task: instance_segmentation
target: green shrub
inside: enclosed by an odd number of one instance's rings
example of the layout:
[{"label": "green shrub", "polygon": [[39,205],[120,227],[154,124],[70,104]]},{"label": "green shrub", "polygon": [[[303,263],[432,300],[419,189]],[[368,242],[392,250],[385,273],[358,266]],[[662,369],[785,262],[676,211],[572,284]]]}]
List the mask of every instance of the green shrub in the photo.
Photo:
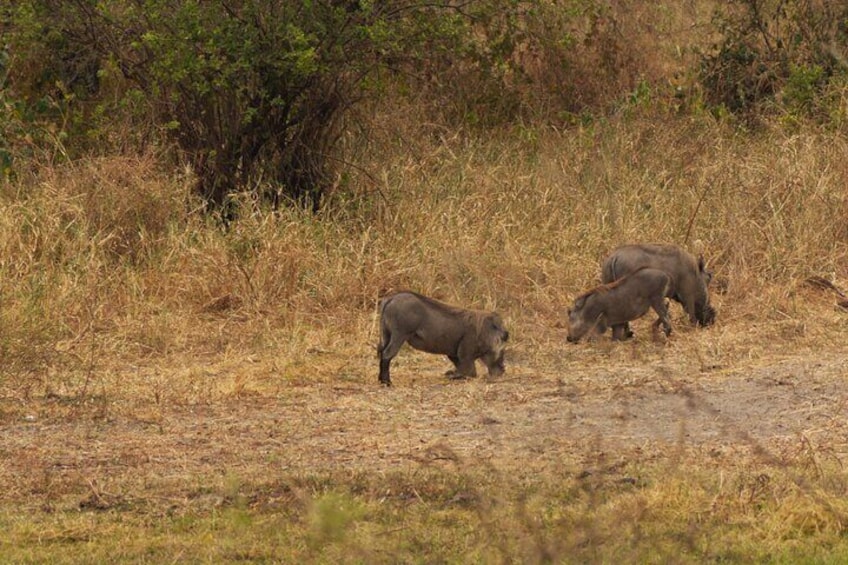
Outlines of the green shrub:
[{"label": "green shrub", "polygon": [[737,0],[719,5],[713,23],[721,37],[708,52],[701,53],[700,77],[708,103],[741,116],[752,117],[771,107],[796,117],[826,117],[830,112],[822,107],[829,84],[846,73],[844,58],[841,54],[848,48],[848,7],[842,3],[801,1]]},{"label": "green shrub", "polygon": [[334,176],[335,151],[343,132],[342,121],[352,107],[383,89],[389,78],[405,73],[422,73],[465,60],[472,66],[502,61],[511,48],[507,37],[495,36],[485,49],[478,48],[472,22],[489,20],[495,12],[493,1],[462,8],[397,0],[382,2],[341,2],[286,0],[202,4],[181,0],[117,1],[113,2],[38,0],[29,3],[1,2],[7,25],[3,36],[12,53],[15,91],[31,108],[42,96],[54,101],[55,112],[49,116],[56,129],[71,136],[73,152],[90,146],[113,149],[112,129],[136,130],[147,120],[138,143],[146,145],[163,137],[174,141],[197,175],[199,192],[216,208],[226,204],[232,193],[249,190],[278,203],[282,199],[290,199],[317,207]]}]

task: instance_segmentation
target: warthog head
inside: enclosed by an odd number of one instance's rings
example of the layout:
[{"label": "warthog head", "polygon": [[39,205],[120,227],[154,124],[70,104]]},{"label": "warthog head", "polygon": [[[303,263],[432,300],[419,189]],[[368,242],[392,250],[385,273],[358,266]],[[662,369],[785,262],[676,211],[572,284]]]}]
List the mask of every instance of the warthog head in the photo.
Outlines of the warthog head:
[{"label": "warthog head", "polygon": [[705,327],[715,323],[716,311],[709,303],[708,294],[708,287],[713,277],[713,273],[705,269],[705,262],[703,256],[700,256],[698,260],[698,266],[701,283],[702,283],[695,301],[695,317],[698,324]]},{"label": "warthog head", "polygon": [[509,335],[500,316],[495,312],[484,317],[480,334],[480,339],[487,352],[482,358],[492,376],[500,376],[505,372],[504,359],[505,348]]},{"label": "warthog head", "polygon": [[573,308],[568,310],[568,330],[567,341],[571,343],[576,343],[583,337],[592,330],[595,329],[600,333],[606,332],[606,325],[600,317],[593,319],[587,315],[585,306],[588,296],[583,296],[576,299]]},{"label": "warthog head", "polygon": [[708,287],[713,277],[713,273],[705,269],[705,262],[703,256],[699,256],[698,265],[700,277],[703,284],[703,290],[704,302],[696,301],[695,308],[695,314],[698,324],[705,327],[715,323],[716,311],[708,302]]}]

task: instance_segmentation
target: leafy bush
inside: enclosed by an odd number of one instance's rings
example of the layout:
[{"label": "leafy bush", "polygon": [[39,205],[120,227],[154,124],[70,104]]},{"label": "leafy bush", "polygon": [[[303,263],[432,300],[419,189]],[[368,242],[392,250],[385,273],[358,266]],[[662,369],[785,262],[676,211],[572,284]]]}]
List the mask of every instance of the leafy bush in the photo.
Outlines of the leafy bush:
[{"label": "leafy bush", "polygon": [[[4,39],[9,44],[17,70],[15,88],[31,104],[46,93],[62,103],[61,125],[79,140],[81,132],[104,143],[98,122],[114,125],[116,112],[129,115],[131,127],[150,117],[159,129],[176,142],[198,176],[200,193],[214,206],[223,206],[233,192],[252,189],[275,202],[287,197],[317,207],[332,177],[333,151],[341,134],[341,118],[355,104],[382,88],[387,73],[412,69],[426,60],[462,50],[457,47],[461,37],[469,38],[473,14],[451,4],[423,4],[402,0],[347,2],[323,0],[284,0],[202,4],[181,0],[117,1],[113,2],[38,0],[26,4],[2,2],[7,23]],[[491,9],[486,2],[479,9]]]},{"label": "leafy bush", "polygon": [[843,53],[848,49],[848,4],[815,0],[735,0],[722,5],[715,14],[714,25],[722,35],[711,51],[701,55],[700,77],[709,103],[737,114],[751,116],[778,100],[782,101],[784,110],[793,114],[815,115],[819,108],[817,101],[826,90],[829,83],[846,73]]}]

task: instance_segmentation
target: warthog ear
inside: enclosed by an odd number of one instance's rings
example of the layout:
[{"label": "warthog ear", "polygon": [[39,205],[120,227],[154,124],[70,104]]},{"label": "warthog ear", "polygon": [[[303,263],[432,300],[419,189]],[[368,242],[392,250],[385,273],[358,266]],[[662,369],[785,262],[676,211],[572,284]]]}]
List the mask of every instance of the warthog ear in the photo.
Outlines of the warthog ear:
[{"label": "warthog ear", "polygon": [[574,306],[574,310],[582,308],[584,305],[586,300],[586,296],[582,296],[575,300]]},{"label": "warthog ear", "polygon": [[704,278],[707,285],[709,285],[713,277],[712,271],[706,270],[705,263],[703,256],[704,255],[700,255],[698,263],[699,270],[701,274]]}]

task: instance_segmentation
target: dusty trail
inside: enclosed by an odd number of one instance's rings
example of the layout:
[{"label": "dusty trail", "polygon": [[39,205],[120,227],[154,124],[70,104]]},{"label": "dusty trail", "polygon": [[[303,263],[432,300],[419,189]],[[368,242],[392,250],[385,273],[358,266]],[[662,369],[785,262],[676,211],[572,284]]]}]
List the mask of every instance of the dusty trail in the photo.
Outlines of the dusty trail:
[{"label": "dusty trail", "polygon": [[383,473],[457,461],[471,465],[484,464],[509,473],[532,473],[549,469],[588,469],[602,452],[606,459],[664,457],[680,448],[716,457],[754,451],[775,458],[808,442],[840,457],[848,455],[848,355],[832,354],[821,358],[794,357],[749,368],[700,373],[658,363],[624,369],[585,369],[562,376],[540,374],[518,362],[505,379],[493,383],[483,379],[455,382],[435,377],[439,362],[427,360],[421,376],[410,380],[408,368],[399,374],[395,387],[387,391],[370,382],[291,386],[278,398],[257,395],[200,405],[160,407],[154,418],[141,417],[139,411],[76,419],[49,417],[24,420],[5,410],[0,435],[0,481],[5,485],[3,497],[12,500],[50,498],[51,493],[84,492],[89,489],[105,492],[139,493],[152,488],[167,492],[170,485],[202,484],[211,477],[237,476],[244,481],[263,481],[288,474],[360,471]]}]

